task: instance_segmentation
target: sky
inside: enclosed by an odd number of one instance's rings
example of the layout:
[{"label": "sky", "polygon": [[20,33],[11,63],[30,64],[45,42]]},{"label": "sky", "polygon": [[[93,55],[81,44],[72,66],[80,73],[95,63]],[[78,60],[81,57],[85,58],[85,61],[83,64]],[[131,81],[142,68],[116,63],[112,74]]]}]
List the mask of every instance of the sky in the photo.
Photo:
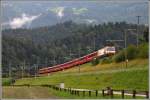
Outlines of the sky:
[{"label": "sky", "polygon": [[25,27],[27,28],[30,27],[37,27],[51,25],[69,20],[73,20],[75,22],[79,23],[96,24],[100,24],[106,22],[116,22],[125,21],[129,23],[137,23],[137,17],[135,16],[141,16],[140,20],[140,24],[148,24],[148,0],[144,0],[126,1],[114,1],[66,1],[6,1],[1,3],[2,11],[2,27],[7,28],[11,28],[13,29]]}]

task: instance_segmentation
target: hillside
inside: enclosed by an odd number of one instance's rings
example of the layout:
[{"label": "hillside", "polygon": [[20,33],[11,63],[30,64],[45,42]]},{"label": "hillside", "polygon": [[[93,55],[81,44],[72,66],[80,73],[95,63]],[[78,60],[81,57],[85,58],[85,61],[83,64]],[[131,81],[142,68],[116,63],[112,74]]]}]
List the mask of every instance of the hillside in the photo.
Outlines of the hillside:
[{"label": "hillside", "polygon": [[[112,23],[112,22],[96,25],[78,24],[71,21],[67,21],[67,22],[57,24],[52,26],[48,26],[31,29],[11,29],[3,30],[2,33],[3,36],[2,41],[2,49],[3,47],[2,54],[2,65],[3,71],[4,73],[8,73],[8,67],[10,63],[13,66],[14,74],[16,70],[21,70],[21,65],[25,63],[26,64],[26,68],[30,68],[31,70],[30,75],[35,70],[31,68],[34,67],[34,64],[38,64],[39,68],[43,67],[44,66],[51,66],[55,64],[63,63],[72,59],[75,58],[79,57],[79,50],[80,52],[80,56],[82,56],[89,53],[99,49],[103,47],[108,44],[105,40],[114,39],[123,39],[124,29],[129,28],[136,28],[136,24],[129,24],[125,22],[120,22]],[[127,43],[134,44],[136,43],[136,35],[134,34],[128,34],[128,39]],[[145,27],[144,25],[139,26],[141,27],[139,31],[140,35],[140,38],[143,38],[143,31]],[[123,43],[117,43],[117,44],[119,48],[123,48]]]},{"label": "hillside", "polygon": [[83,65],[81,65],[81,70],[80,74],[78,71],[78,67],[67,70],[63,72],[59,72],[51,74],[48,76],[44,76],[36,78],[24,78],[16,81],[15,85],[28,84],[36,85],[45,84],[52,84],[57,85],[62,82],[64,82],[66,87],[82,88],[93,89],[102,89],[107,87],[108,86],[109,86],[115,89],[129,89],[144,90],[148,90],[148,59],[137,59],[129,62],[128,68],[123,67],[124,63],[123,62],[118,64],[106,64],[100,65],[100,64],[96,66],[91,66],[90,63]]}]

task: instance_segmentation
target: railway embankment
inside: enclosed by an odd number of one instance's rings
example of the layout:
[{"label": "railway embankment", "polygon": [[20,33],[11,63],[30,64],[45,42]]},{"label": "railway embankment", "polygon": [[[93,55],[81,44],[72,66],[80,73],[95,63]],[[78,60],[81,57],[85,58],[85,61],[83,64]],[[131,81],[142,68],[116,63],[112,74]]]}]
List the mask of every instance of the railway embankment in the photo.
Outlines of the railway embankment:
[{"label": "railway embankment", "polygon": [[[101,89],[109,86],[115,89],[129,89],[144,90],[148,90],[148,59],[137,59],[129,62],[127,68],[122,65],[125,63],[123,62],[116,65],[110,64],[99,65],[95,66],[88,66],[88,64],[82,65],[80,67],[80,72],[78,71],[78,67],[75,67],[71,69],[67,70],[63,72],[58,72],[44,76],[38,77],[28,78],[24,78],[16,81],[15,84],[15,85],[28,84],[34,85],[51,84],[56,85],[63,82],[65,85],[65,87],[79,88],[94,89]],[[123,66],[119,66],[120,65],[121,65]]]}]

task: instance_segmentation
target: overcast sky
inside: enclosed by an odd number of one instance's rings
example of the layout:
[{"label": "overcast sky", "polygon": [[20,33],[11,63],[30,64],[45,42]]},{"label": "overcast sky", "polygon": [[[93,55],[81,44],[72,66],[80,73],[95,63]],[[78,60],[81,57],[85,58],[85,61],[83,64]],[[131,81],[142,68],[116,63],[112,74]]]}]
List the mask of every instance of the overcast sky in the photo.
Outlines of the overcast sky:
[{"label": "overcast sky", "polygon": [[[136,16],[142,16],[140,20],[141,25],[142,24],[148,24],[148,0],[138,0],[132,1],[134,0],[128,1],[119,1],[117,0],[117,2],[111,1],[104,2],[104,1],[66,1],[28,1],[21,2],[17,1],[8,1],[2,2],[2,26],[8,26],[12,28],[20,28],[24,26],[24,25],[29,26],[34,26],[35,21],[38,20],[43,20],[40,22],[35,24],[44,25],[52,25],[57,23],[61,21],[72,20],[77,22],[96,23],[94,24],[112,21],[113,22],[126,21],[130,23],[137,23],[137,19]],[[49,20],[49,23],[46,21]]]}]

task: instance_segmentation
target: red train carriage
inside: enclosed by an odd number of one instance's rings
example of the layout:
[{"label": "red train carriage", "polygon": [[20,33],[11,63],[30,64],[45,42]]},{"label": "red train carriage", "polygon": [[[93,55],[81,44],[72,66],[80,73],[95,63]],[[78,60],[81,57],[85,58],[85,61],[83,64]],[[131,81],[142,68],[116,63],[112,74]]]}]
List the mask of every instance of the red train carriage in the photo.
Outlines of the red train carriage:
[{"label": "red train carriage", "polygon": [[73,60],[65,63],[64,64],[60,64],[52,67],[43,68],[39,70],[39,74],[44,74],[54,72],[61,71],[65,69],[66,69],[79,65],[86,63],[94,59],[94,58],[101,57],[107,55],[105,56],[109,56],[116,53],[115,47],[113,46],[107,46],[97,51],[84,56]]}]

